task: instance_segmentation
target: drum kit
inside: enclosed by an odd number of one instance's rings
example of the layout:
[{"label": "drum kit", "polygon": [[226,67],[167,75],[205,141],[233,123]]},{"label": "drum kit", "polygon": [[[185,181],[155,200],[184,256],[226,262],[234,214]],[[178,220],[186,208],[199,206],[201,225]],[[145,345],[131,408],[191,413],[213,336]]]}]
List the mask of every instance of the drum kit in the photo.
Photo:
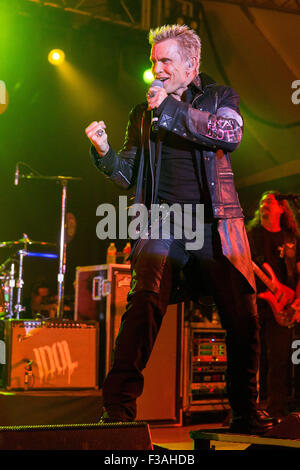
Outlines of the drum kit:
[{"label": "drum kit", "polygon": [[[56,320],[62,319],[64,311],[64,280],[66,268],[66,212],[67,190],[67,184],[72,181],[80,181],[81,177],[63,176],[45,176],[32,169],[29,165],[23,162],[17,162],[14,178],[14,184],[16,187],[21,179],[28,180],[47,180],[60,183],[62,189],[61,196],[60,235],[58,255],[51,253],[39,253],[28,251],[28,247],[32,245],[41,246],[56,246],[56,243],[51,243],[38,241],[34,241],[28,238],[27,234],[23,234],[23,238],[13,241],[6,241],[0,242],[0,249],[6,247],[17,248],[16,252],[13,256],[8,258],[0,267],[0,318],[9,319],[15,318],[20,319],[21,314],[26,309],[22,304],[22,297],[24,284],[23,273],[24,258],[29,256],[50,257],[54,257],[58,258],[58,268],[57,283],[58,287]],[[20,172],[21,165],[31,171],[25,174]],[[18,264],[18,269],[15,268]]]},{"label": "drum kit", "polygon": [[0,266],[0,319],[19,319],[26,308],[22,304],[23,298],[24,278],[24,257],[30,257],[53,258],[58,258],[58,255],[54,253],[46,253],[33,251],[29,251],[29,247],[44,247],[57,246],[53,243],[32,240],[24,233],[22,238],[18,240],[0,242],[0,248],[9,248],[14,250],[14,253],[5,260]]}]

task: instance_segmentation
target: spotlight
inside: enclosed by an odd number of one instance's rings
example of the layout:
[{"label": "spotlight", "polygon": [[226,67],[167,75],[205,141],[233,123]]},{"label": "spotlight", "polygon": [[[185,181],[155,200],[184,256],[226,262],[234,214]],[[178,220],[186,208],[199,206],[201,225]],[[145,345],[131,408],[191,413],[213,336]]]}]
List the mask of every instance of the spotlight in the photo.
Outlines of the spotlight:
[{"label": "spotlight", "polygon": [[143,79],[145,83],[150,84],[154,79],[154,77],[152,73],[151,69],[148,69],[144,71],[143,75]]},{"label": "spotlight", "polygon": [[56,66],[60,65],[64,62],[65,58],[65,53],[61,50],[57,49],[53,49],[48,55],[48,60],[51,64]]}]

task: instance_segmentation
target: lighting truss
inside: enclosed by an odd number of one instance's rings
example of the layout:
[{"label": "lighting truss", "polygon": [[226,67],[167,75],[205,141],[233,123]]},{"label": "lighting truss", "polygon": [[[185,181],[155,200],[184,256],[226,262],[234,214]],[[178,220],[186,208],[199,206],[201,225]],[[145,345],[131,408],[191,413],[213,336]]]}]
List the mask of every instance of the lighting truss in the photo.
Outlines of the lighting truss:
[{"label": "lighting truss", "polygon": [[[252,7],[265,9],[283,12],[287,13],[300,14],[300,0],[216,0],[220,3],[227,4],[234,4],[238,5],[242,7]],[[201,3],[209,2],[216,1],[214,0],[205,0]]]},{"label": "lighting truss", "polygon": [[26,4],[33,4],[47,8],[54,8],[96,19],[121,25],[136,29],[147,30],[154,25],[163,24],[169,16],[171,12],[177,11],[181,12],[197,11],[201,2],[205,8],[205,4],[209,2],[216,2],[224,4],[233,4],[238,5],[243,8],[258,8],[294,14],[300,14],[300,0],[9,0],[19,6]]},{"label": "lighting truss", "polygon": [[25,4],[34,4],[41,7],[48,8],[55,8],[57,9],[91,18],[114,23],[137,29],[143,29],[147,30],[150,26],[150,20],[151,0],[48,0],[12,0],[20,7]]}]

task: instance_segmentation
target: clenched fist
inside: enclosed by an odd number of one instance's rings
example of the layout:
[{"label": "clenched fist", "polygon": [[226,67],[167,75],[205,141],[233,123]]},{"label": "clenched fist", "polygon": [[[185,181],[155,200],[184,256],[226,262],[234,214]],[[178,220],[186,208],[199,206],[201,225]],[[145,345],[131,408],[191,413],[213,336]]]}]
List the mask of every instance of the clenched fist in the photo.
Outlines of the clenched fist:
[{"label": "clenched fist", "polygon": [[96,149],[98,154],[102,157],[105,156],[109,149],[108,138],[106,131],[105,132],[106,126],[104,122],[105,121],[93,121],[85,130],[85,132],[87,136]]}]

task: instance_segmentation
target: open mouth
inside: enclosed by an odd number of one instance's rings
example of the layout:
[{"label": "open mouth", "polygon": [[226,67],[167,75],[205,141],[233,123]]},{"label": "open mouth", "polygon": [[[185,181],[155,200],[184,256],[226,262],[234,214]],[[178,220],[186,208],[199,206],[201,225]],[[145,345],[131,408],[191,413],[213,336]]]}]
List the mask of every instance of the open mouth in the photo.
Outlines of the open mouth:
[{"label": "open mouth", "polygon": [[168,81],[170,79],[167,77],[159,77],[161,78],[157,77],[157,79],[164,83]]}]

